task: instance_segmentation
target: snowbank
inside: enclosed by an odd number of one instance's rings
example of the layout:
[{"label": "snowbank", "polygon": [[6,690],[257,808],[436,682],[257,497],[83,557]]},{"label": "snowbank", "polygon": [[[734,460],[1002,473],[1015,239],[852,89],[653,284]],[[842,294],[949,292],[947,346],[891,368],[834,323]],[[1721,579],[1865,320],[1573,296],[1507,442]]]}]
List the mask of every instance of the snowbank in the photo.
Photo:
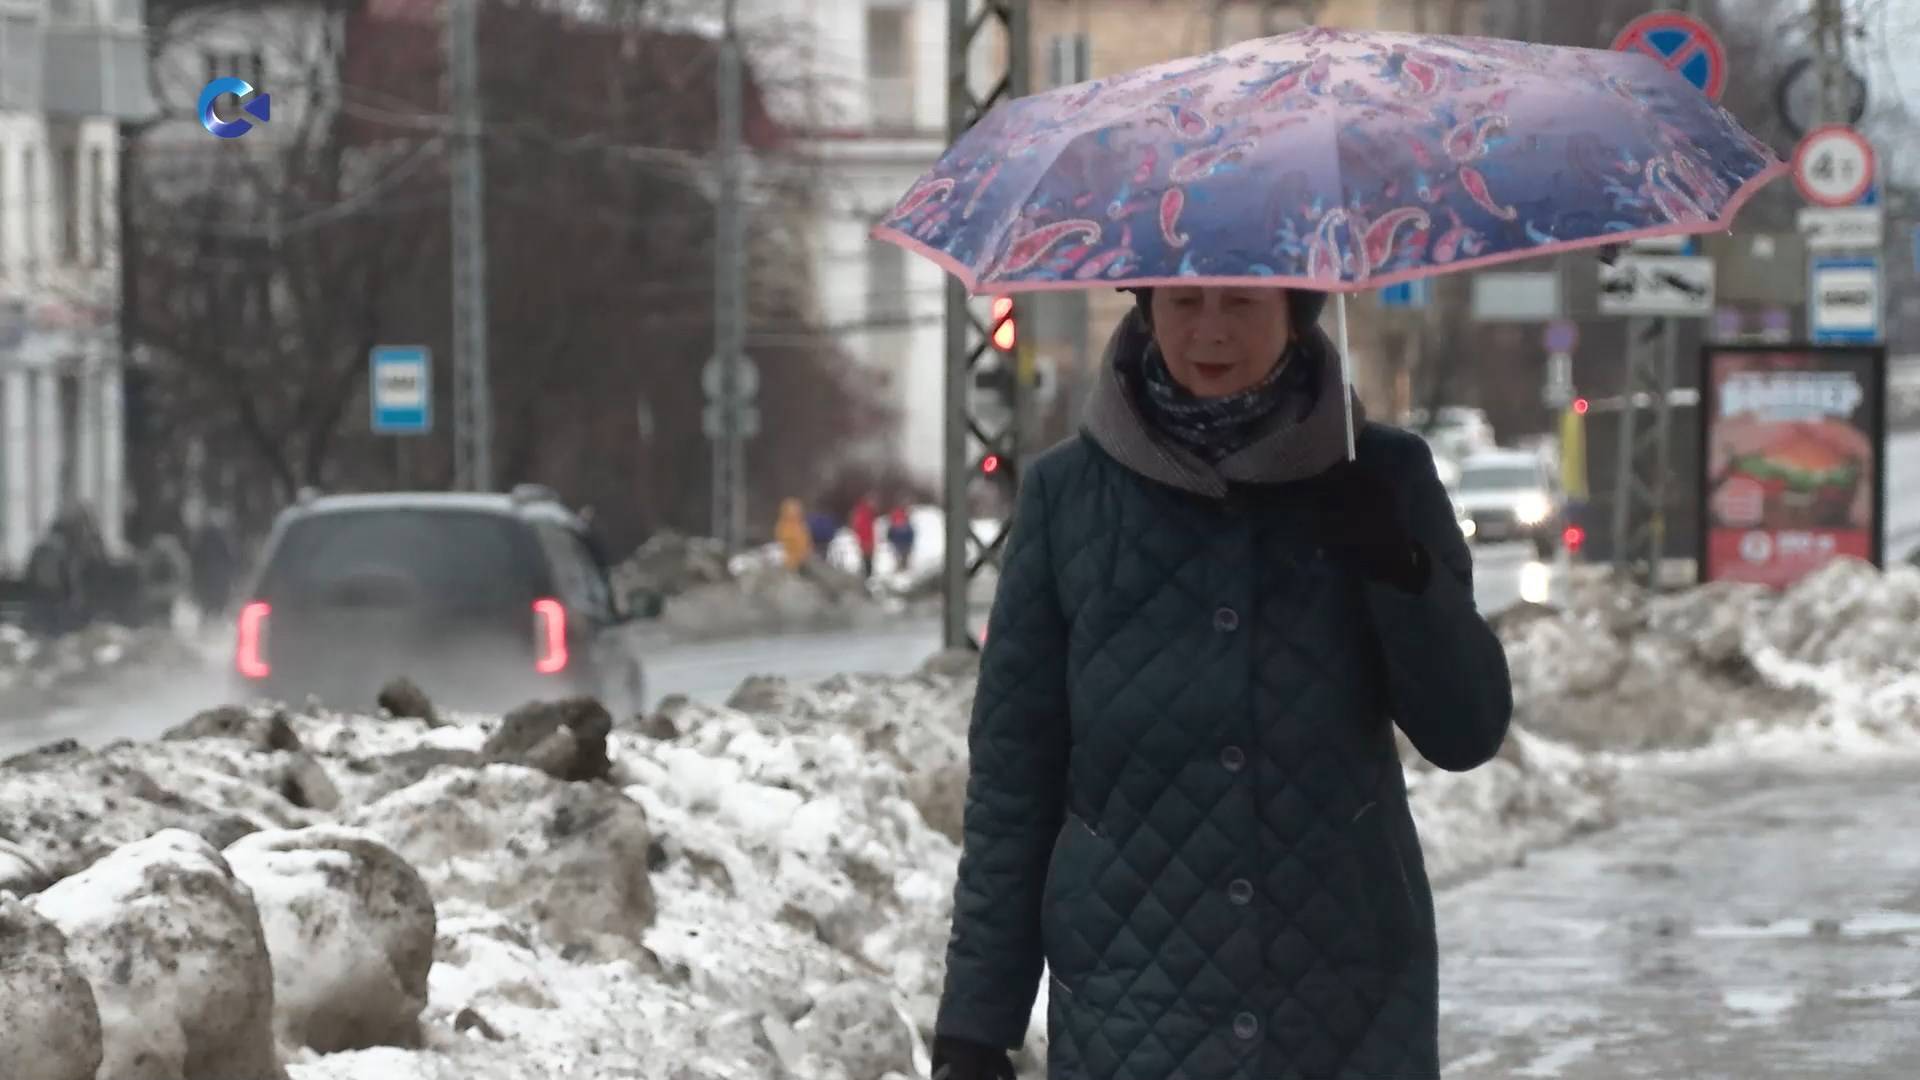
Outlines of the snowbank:
[{"label": "snowbank", "polygon": [[729,558],[718,542],[669,532],[656,535],[611,572],[615,587],[624,593],[643,588],[666,598],[660,624],[667,633],[681,640],[702,640],[774,632],[833,629],[877,623],[886,616],[859,578],[828,560],[818,560],[795,572],[785,569],[783,550],[774,544]]},{"label": "snowbank", "polygon": [[[38,754],[7,768],[0,795],[0,872],[26,882],[65,876],[35,907],[99,855],[172,825],[223,838],[237,882],[248,883],[274,969],[312,979],[271,989],[286,1068],[295,1080],[600,1076],[870,1080],[921,1076],[942,973],[966,773],[965,730],[976,664],[967,654],[942,654],[912,677],[841,676],[805,687],[774,678],[749,679],[722,708],[676,700],[643,722],[613,723],[581,702],[521,710],[513,719],[455,716],[427,721],[249,710],[199,717],[156,744]],[[1661,597],[1580,592],[1565,611],[1525,610],[1502,619],[1521,715],[1496,761],[1464,775],[1433,769],[1402,745],[1408,785],[1430,875],[1443,884],[1615,821],[1619,773],[1650,757],[1627,749],[1729,753],[1764,746],[1853,745],[1920,732],[1920,665],[1900,637],[1920,616],[1920,578],[1843,564],[1784,596],[1724,587]],[[109,1045],[133,1015],[125,1006],[101,1007]],[[335,795],[327,807],[305,794],[324,783]]]},{"label": "snowbank", "polygon": [[681,640],[699,640],[745,635],[879,625],[889,613],[871,597],[858,577],[825,565],[810,564],[793,573],[778,565],[751,565],[727,582],[694,586],[667,601],[660,621],[668,633]]},{"label": "snowbank", "polygon": [[1865,742],[1910,742],[1920,735],[1920,656],[1912,629],[1920,619],[1920,568],[1893,567],[1884,574],[1864,562],[1836,561],[1781,595],[1760,587],[1719,584],[1656,596],[1598,581],[1575,588],[1564,610],[1516,610],[1500,620],[1514,681],[1517,721],[1536,732],[1595,750],[1689,750],[1720,746],[1749,749],[1758,741],[1840,746],[1821,732],[1845,731]]}]

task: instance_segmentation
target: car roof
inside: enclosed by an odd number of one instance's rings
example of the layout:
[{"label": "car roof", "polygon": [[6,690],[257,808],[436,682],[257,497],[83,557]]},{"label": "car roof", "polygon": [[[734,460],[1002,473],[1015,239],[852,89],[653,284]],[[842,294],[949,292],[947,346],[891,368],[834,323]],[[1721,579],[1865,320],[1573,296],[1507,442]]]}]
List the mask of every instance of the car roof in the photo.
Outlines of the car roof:
[{"label": "car roof", "polygon": [[1520,450],[1498,450],[1480,452],[1467,456],[1460,463],[1461,469],[1490,466],[1507,466],[1527,465],[1544,467],[1544,463],[1536,452]]},{"label": "car roof", "polygon": [[341,513],[377,511],[410,511],[478,513],[545,523],[584,532],[584,524],[559,503],[547,500],[518,498],[508,494],[452,492],[384,492],[379,493],[329,495],[316,497],[282,512],[287,520]]}]

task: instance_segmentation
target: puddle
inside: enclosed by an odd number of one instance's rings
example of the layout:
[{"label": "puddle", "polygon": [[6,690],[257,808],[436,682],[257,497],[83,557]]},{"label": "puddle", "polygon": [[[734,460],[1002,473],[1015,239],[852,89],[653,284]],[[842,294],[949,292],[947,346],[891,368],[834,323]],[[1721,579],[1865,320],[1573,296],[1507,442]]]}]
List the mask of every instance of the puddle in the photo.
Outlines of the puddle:
[{"label": "puddle", "polygon": [[1841,925],[1841,933],[1845,936],[1907,935],[1920,933],[1920,914],[1904,912],[1880,911],[1865,914],[1846,920]]},{"label": "puddle", "polygon": [[1750,1014],[1762,1019],[1774,1018],[1792,1009],[1799,999],[1796,991],[1781,989],[1750,989],[1730,990],[1722,992],[1722,1003],[1732,1011]]},{"label": "puddle", "polygon": [[1812,936],[1814,919],[1795,918],[1766,923],[1703,925],[1695,928],[1694,933],[1696,937],[1712,939],[1777,939]]},{"label": "puddle", "polygon": [[1526,1065],[1515,1070],[1513,1076],[1540,1078],[1558,1077],[1563,1069],[1584,1058],[1590,1057],[1600,1044],[1600,1039],[1590,1036],[1564,1038],[1546,1052]]},{"label": "puddle", "polygon": [[1695,936],[1708,939],[1777,939],[1803,937],[1869,937],[1901,934],[1905,943],[1914,944],[1920,934],[1920,914],[1906,912],[1876,911],[1850,917],[1846,920],[1794,918],[1742,924],[1714,924],[1698,926],[1694,931]]},{"label": "puddle", "polygon": [[1866,1003],[1892,1001],[1910,998],[1920,998],[1920,983],[1889,982],[1872,984],[1838,990],[1834,996],[1837,1001],[1853,1003]]},{"label": "puddle", "polygon": [[1493,1064],[1498,1058],[1497,1052],[1488,1049],[1478,1051],[1447,1063],[1442,1070],[1442,1075],[1455,1075],[1461,1070]]}]

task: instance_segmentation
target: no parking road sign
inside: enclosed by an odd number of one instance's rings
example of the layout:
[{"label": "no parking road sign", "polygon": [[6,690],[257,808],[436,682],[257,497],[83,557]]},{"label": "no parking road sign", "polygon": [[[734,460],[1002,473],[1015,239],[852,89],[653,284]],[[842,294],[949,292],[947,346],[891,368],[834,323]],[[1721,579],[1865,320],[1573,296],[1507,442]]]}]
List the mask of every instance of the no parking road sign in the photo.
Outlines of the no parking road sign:
[{"label": "no parking road sign", "polygon": [[1616,38],[1612,46],[1614,51],[1635,51],[1649,54],[1680,74],[1714,101],[1720,100],[1727,80],[1727,60],[1723,45],[1704,22],[1685,13],[1667,11],[1648,14],[1635,19]]}]

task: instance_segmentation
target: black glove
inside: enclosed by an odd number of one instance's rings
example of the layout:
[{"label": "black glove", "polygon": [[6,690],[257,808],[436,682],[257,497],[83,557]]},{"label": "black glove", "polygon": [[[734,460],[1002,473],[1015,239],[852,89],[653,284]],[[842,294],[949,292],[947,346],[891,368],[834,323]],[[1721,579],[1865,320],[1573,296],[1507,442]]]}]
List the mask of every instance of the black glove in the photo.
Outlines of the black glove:
[{"label": "black glove", "polygon": [[1331,553],[1368,580],[1387,583],[1412,594],[1424,591],[1430,576],[1430,558],[1423,546],[1413,539],[1399,511],[1397,493],[1388,477],[1375,465],[1358,461],[1344,461],[1313,479],[1312,494],[1320,520],[1322,540]]},{"label": "black glove", "polygon": [[1018,1080],[1007,1051],[967,1040],[937,1035],[932,1050],[932,1080]]}]

